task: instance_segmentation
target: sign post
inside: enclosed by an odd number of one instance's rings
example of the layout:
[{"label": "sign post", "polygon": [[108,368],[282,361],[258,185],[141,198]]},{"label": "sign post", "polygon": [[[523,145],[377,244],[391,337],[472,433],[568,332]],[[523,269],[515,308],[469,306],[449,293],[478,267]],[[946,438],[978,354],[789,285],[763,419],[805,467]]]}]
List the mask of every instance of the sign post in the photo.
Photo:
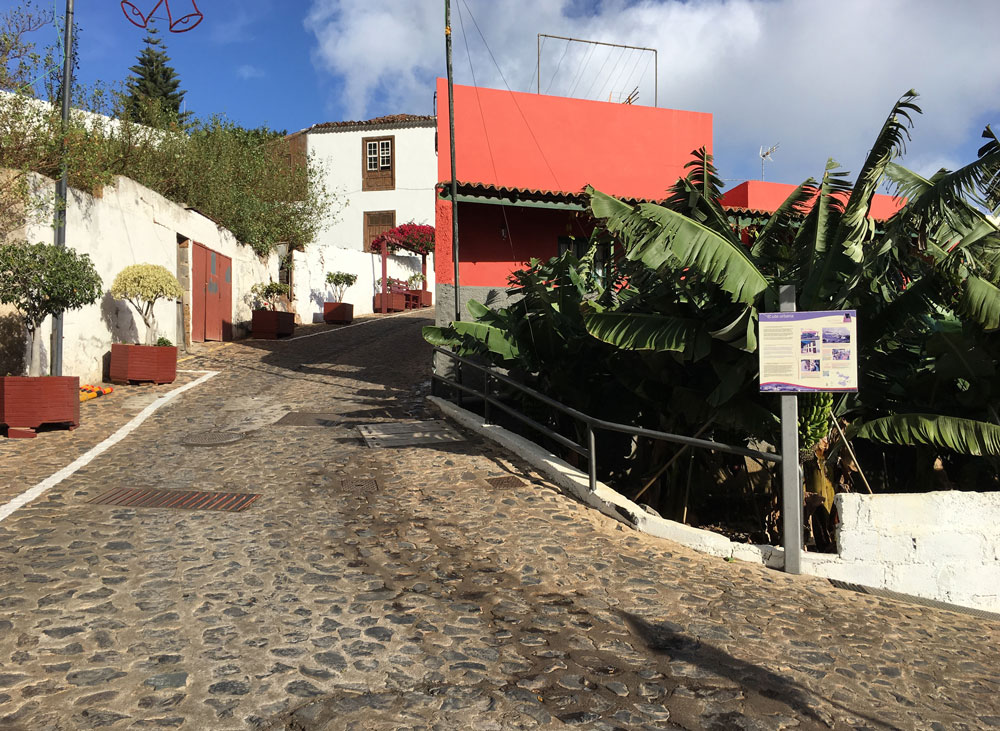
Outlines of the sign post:
[{"label": "sign post", "polygon": [[782,285],[779,290],[780,311],[776,313],[760,313],[760,392],[781,393],[782,517],[783,542],[786,573],[801,573],[803,495],[799,464],[797,392],[844,392],[857,390],[857,319],[855,310],[796,312],[794,285]]},{"label": "sign post", "polygon": [[[798,415],[797,396],[792,394],[780,396],[782,473],[782,530],[784,554],[784,570],[788,573],[801,574],[801,562],[803,527],[803,504],[802,487],[799,472]],[[781,285],[779,292],[779,308],[781,312],[794,312],[796,308],[794,285]]]}]

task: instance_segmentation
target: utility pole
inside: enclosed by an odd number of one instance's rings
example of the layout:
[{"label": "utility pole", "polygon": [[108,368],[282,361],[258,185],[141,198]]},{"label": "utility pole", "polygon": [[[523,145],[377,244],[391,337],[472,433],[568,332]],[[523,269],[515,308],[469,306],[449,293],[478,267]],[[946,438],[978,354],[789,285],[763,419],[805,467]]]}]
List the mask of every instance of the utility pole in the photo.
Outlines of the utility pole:
[{"label": "utility pole", "polygon": [[452,228],[452,250],[454,273],[455,321],[461,321],[459,258],[459,242],[457,208],[456,150],[455,137],[452,56],[452,43],[450,19],[450,0],[445,0],[445,21],[446,55],[448,90],[450,156],[451,175],[450,188]]},{"label": "utility pole", "polygon": [[[64,36],[64,59],[61,89],[61,110],[62,114],[61,129],[61,177],[56,186],[56,192],[54,226],[54,245],[59,248],[66,248],[66,219],[68,192],[68,167],[66,157],[66,136],[69,122],[72,81],[72,53],[74,0],[66,0]],[[51,344],[51,375],[61,376],[63,368],[63,313],[54,317]]]},{"label": "utility pole", "polygon": [[[793,394],[781,394],[780,399],[781,433],[782,530],[784,554],[784,572],[794,574],[801,574],[801,563],[803,528],[803,507],[802,480],[799,470],[798,413],[797,396]],[[779,311],[784,312],[794,312],[796,308],[796,290],[794,285],[780,285],[779,290]]]}]

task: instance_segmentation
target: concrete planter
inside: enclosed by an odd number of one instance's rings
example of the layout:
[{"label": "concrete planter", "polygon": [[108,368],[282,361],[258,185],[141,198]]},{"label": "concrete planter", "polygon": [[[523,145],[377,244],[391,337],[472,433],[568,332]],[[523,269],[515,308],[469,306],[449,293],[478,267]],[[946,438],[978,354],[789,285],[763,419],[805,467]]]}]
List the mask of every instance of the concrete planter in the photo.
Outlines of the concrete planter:
[{"label": "concrete planter", "polygon": [[172,383],[176,378],[177,346],[159,346],[124,344],[112,344],[109,378],[113,383],[124,384],[131,382],[152,382],[157,384]]},{"label": "concrete planter", "polygon": [[58,377],[52,376],[32,377],[0,376],[0,426],[6,427],[6,436],[10,438],[34,438],[36,429],[43,425],[62,425],[71,430],[79,426],[79,377]]},{"label": "concrete planter", "polygon": [[324,322],[332,324],[350,324],[353,320],[353,304],[338,302],[324,302]]},{"label": "concrete planter", "polygon": [[295,326],[294,313],[269,310],[253,310],[251,328],[253,339],[276,339],[283,336],[293,335]]}]

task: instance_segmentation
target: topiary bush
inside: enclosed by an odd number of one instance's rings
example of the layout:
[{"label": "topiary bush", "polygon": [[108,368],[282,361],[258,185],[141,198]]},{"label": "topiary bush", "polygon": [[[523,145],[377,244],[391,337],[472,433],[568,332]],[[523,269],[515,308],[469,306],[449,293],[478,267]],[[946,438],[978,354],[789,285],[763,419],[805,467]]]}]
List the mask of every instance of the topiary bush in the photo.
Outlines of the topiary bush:
[{"label": "topiary bush", "polygon": [[141,316],[146,326],[146,345],[155,345],[157,337],[154,310],[154,305],[159,299],[177,300],[183,297],[184,292],[175,276],[163,266],[150,264],[137,264],[126,267],[118,273],[112,285],[111,294],[115,299],[123,299],[130,303]]},{"label": "topiary bush", "polygon": [[45,318],[96,302],[101,297],[102,281],[88,255],[78,253],[71,249],[59,248],[52,244],[13,242],[0,245],[0,302],[14,305],[22,316],[30,344],[29,376],[41,376],[41,339],[36,332]]}]

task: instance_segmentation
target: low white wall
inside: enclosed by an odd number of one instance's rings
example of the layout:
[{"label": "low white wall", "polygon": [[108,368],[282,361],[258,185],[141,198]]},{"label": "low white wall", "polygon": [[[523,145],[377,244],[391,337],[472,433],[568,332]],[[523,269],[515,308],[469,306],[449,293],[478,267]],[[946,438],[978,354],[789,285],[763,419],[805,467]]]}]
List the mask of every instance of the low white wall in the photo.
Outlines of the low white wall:
[{"label": "low white wall", "polygon": [[[880,495],[839,494],[836,498],[841,522],[838,531],[839,554],[803,553],[801,563],[802,573],[998,613],[1000,608],[1000,493],[978,493],[951,491],[920,494]],[[750,561],[774,568],[784,567],[784,552],[781,547],[736,543],[719,534],[678,523],[646,512],[643,508],[599,481],[595,492],[590,491],[587,475],[525,438],[494,425],[486,424],[481,417],[442,399],[429,396],[428,400],[459,424],[511,450],[537,468],[546,472],[556,483],[583,502],[643,533],[665,538],[710,555]]]},{"label": "low white wall", "polygon": [[[249,290],[257,282],[277,279],[278,259],[274,255],[262,260],[249,247],[239,244],[232,233],[196,211],[182,207],[128,178],[119,177],[97,197],[71,188],[67,208],[66,244],[78,252],[89,254],[103,282],[105,293],[99,303],[64,313],[63,374],[79,376],[84,383],[100,382],[106,369],[105,362],[113,342],[144,343],[146,329],[141,317],[126,302],[113,299],[108,291],[115,277],[125,266],[141,263],[160,264],[173,274],[178,275],[178,238],[196,241],[233,260],[232,319],[235,327],[250,319]],[[176,344],[183,344],[184,337],[178,302],[160,301],[154,310],[158,335],[166,337]],[[53,242],[52,225],[34,224],[25,227],[25,238],[30,242]],[[48,372],[51,353],[50,346],[51,318],[42,325],[43,373]],[[38,176],[39,184],[47,195],[54,195],[54,182]],[[190,282],[192,256],[189,250],[187,273]]]},{"label": "low white wall", "polygon": [[989,611],[1000,611],[1000,493],[942,491],[919,494],[891,494],[875,495],[841,494],[836,497],[840,523],[838,534],[839,556],[816,561],[809,573]]},{"label": "low white wall", "polygon": [[[293,252],[293,307],[303,323],[322,321],[323,302],[332,299],[332,289],[326,282],[326,273],[334,271],[343,271],[358,275],[358,281],[346,291],[344,301],[353,305],[355,315],[373,313],[373,296],[376,290],[375,283],[381,276],[381,256],[350,248],[345,248],[314,242],[302,252]],[[406,280],[412,275],[421,273],[421,256],[391,255],[387,261],[388,277]],[[427,255],[427,290],[434,292],[433,269],[433,255]]]}]

